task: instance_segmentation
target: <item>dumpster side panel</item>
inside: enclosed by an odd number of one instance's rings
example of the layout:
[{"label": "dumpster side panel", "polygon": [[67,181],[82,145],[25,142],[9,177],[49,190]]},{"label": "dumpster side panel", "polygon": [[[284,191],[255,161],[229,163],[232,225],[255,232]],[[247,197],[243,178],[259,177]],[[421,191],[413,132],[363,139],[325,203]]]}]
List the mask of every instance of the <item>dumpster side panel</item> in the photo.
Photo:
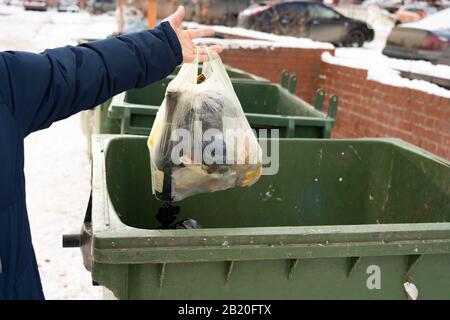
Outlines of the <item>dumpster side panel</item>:
[{"label": "dumpster side panel", "polygon": [[108,111],[112,100],[110,99],[99,106],[95,109],[94,122],[95,120],[94,128],[99,128],[99,132],[93,132],[96,133],[100,133],[104,134],[106,133],[113,134],[117,134],[121,133],[121,123],[119,119],[114,119],[108,116]]},{"label": "dumpster side panel", "polygon": [[269,83],[261,83],[257,84],[253,83],[236,83],[236,81],[233,85],[236,93],[243,108],[244,112],[249,113],[274,114],[278,114],[279,110],[277,101],[278,91],[276,87]]},{"label": "dumpster side panel", "polygon": [[279,113],[283,115],[298,116],[313,117],[320,118],[324,118],[325,114],[315,109],[308,103],[298,97],[294,95],[289,93],[286,89],[281,89],[279,92],[279,96],[278,103]]},{"label": "dumpster side panel", "polygon": [[[422,157],[420,153],[415,153],[408,150],[400,150],[395,151],[395,164],[391,176],[389,197],[384,214],[381,220],[393,223],[407,220],[415,223],[426,222],[450,222],[450,165],[438,162],[428,161]],[[443,165],[447,167],[447,170],[442,170]]]},{"label": "dumpster side panel", "polygon": [[374,257],[362,257],[356,265],[352,265],[347,258],[284,260],[218,262],[163,264],[141,264],[121,266],[113,265],[101,267],[109,272],[97,273],[96,280],[115,291],[116,297],[134,299],[408,299],[403,285],[407,281],[413,283],[419,291],[419,299],[437,299],[450,298],[450,276],[441,272],[450,268],[450,255],[426,255],[411,270],[406,256]]},{"label": "dumpster side panel", "polygon": [[107,177],[107,184],[110,186],[108,191],[115,210],[120,218],[131,226],[136,226],[147,227],[151,226],[156,227],[156,222],[155,215],[160,204],[151,193],[151,175],[148,149],[143,141],[132,139],[115,144],[111,144],[108,149],[108,156],[106,157]]},{"label": "dumpster side panel", "polygon": [[134,89],[127,91],[125,99],[126,102],[134,104],[138,104],[156,106],[160,106],[165,96],[165,92],[168,84],[172,79],[169,77],[164,79],[157,82],[153,83],[146,87],[141,89]]}]

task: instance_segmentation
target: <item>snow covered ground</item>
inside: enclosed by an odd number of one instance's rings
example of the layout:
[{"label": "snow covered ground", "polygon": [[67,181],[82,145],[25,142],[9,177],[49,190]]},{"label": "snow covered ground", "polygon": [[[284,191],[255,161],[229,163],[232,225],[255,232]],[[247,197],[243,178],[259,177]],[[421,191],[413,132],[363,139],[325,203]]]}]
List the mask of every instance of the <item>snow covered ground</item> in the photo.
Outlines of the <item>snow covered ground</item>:
[{"label": "snow covered ground", "polygon": [[[83,268],[80,249],[63,249],[61,243],[62,235],[66,233],[74,233],[79,231],[83,220],[89,194],[90,165],[88,161],[86,141],[81,131],[79,115],[55,124],[49,129],[33,134],[25,140],[27,188],[27,203],[29,211],[32,234],[45,294],[47,299],[102,299],[102,291],[100,287],[92,287],[90,273]],[[93,17],[83,13],[79,14],[48,12],[25,12],[20,7],[0,6],[0,50],[24,50],[38,52],[47,48],[75,44],[74,38],[84,37],[93,38],[106,36],[116,30],[116,19],[110,16],[97,16]]]}]

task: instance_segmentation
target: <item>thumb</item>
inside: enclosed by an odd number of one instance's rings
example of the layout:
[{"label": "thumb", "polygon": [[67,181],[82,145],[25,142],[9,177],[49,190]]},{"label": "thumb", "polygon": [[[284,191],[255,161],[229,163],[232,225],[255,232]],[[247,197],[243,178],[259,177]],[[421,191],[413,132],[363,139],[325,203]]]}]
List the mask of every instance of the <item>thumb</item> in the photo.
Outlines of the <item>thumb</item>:
[{"label": "thumb", "polygon": [[171,26],[175,28],[179,28],[180,27],[185,15],[185,9],[183,6],[179,6],[176,12],[174,13],[166,19],[166,20],[170,22]]}]

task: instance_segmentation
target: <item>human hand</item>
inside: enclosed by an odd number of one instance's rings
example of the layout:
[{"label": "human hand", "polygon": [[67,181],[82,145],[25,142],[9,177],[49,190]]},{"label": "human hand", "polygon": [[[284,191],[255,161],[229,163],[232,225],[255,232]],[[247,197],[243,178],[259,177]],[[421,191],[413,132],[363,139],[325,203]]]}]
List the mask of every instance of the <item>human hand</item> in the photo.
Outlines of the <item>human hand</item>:
[{"label": "human hand", "polygon": [[[176,34],[180,43],[182,50],[183,58],[183,62],[192,62],[196,55],[196,48],[192,41],[194,39],[207,36],[211,36],[214,34],[214,30],[211,28],[202,28],[198,29],[184,30],[181,28],[181,24],[184,18],[185,14],[185,10],[183,6],[179,6],[177,11],[163,21],[168,21]],[[199,47],[199,61],[202,62],[209,60],[205,47]],[[223,50],[222,47],[215,45],[209,47],[210,50],[219,53]]]}]

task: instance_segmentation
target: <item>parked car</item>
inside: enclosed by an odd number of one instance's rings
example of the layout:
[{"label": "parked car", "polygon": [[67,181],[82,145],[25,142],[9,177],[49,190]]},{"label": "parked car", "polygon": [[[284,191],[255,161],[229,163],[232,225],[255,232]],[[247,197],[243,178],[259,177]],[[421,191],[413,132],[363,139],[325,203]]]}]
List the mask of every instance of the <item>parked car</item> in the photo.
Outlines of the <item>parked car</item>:
[{"label": "parked car", "polygon": [[87,7],[89,12],[93,14],[97,14],[104,13],[117,10],[116,9],[116,0],[88,0],[88,4]]},{"label": "parked car", "polygon": [[238,18],[239,13],[250,5],[251,0],[226,0],[228,1],[220,0],[197,0],[196,3],[194,21],[205,24],[214,24],[230,26],[236,26]]},{"label": "parked car", "polygon": [[388,38],[384,49],[383,54],[390,57],[405,59],[424,60],[429,61],[433,63],[450,65],[450,8],[448,8],[417,22],[399,25],[393,28]]},{"label": "parked car", "polygon": [[47,11],[48,3],[47,5],[47,0],[25,0],[24,2],[24,6],[25,10],[26,10]]},{"label": "parked car", "polygon": [[336,45],[353,46],[358,47],[362,46],[365,41],[372,41],[374,37],[374,31],[364,22],[346,17],[331,8],[320,3],[303,1],[288,2],[275,4],[259,4],[253,5],[240,13],[238,25],[241,27],[272,33],[310,38],[319,41],[330,42]]},{"label": "parked car", "polygon": [[57,10],[60,12],[78,12],[80,11],[79,2],[78,0],[59,0]]}]

